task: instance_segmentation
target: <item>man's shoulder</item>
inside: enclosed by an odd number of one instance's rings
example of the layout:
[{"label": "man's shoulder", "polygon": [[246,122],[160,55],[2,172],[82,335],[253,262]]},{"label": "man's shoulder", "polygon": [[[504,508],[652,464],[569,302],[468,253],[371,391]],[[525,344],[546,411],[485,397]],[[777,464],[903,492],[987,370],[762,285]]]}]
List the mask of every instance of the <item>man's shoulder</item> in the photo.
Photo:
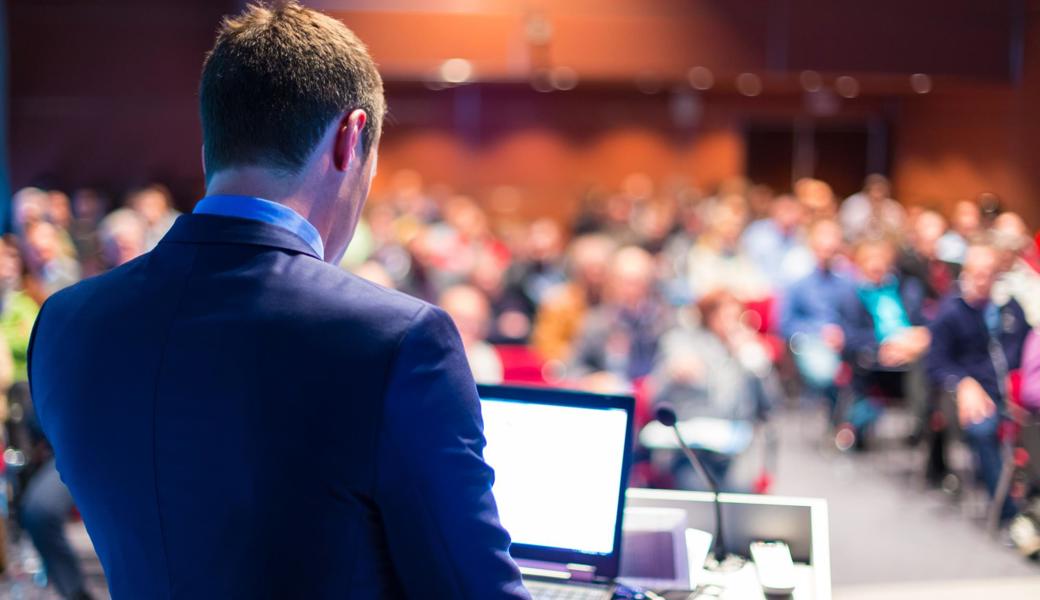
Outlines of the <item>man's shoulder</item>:
[{"label": "man's shoulder", "polygon": [[396,290],[384,287],[339,267],[308,258],[301,258],[293,274],[272,284],[277,287],[268,298],[277,298],[258,310],[266,315],[292,321],[303,330],[314,331],[317,327],[345,343],[356,343],[358,339],[365,339],[370,352],[394,351],[412,331],[413,340],[446,334],[447,330],[442,330],[451,319],[441,309],[423,300]]},{"label": "man's shoulder", "polygon": [[[352,322],[366,321],[387,331],[405,326],[425,308],[433,306],[426,302],[398,291],[385,288],[336,266],[325,263],[308,256],[299,255],[292,258],[281,273],[257,275],[258,279],[268,278],[271,293],[265,295],[271,302],[269,309],[292,312],[300,321],[346,319]],[[107,272],[84,280],[52,295],[46,303],[46,313],[78,313],[90,306],[102,307],[126,303],[129,296],[136,296],[140,302],[149,303],[153,293],[162,294],[162,302],[169,302],[177,294],[156,279],[175,284],[177,278],[167,278],[164,270],[148,264],[152,261],[166,262],[153,251]],[[121,301],[115,303],[104,301],[117,299]]]},{"label": "man's shoulder", "polygon": [[430,303],[397,290],[387,288],[337,266],[317,261],[307,260],[309,268],[314,270],[313,277],[307,276],[298,284],[305,290],[321,298],[319,304],[347,310],[371,309],[371,314],[379,314],[381,319],[390,314],[398,318],[409,318],[415,316],[425,308],[433,308]]},{"label": "man's shoulder", "polygon": [[143,265],[148,259],[150,253],[146,253],[120,266],[106,272],[83,279],[52,294],[43,304],[50,312],[54,312],[62,307],[69,307],[83,303],[98,294],[118,293],[126,288],[133,285],[134,273],[138,272]]}]

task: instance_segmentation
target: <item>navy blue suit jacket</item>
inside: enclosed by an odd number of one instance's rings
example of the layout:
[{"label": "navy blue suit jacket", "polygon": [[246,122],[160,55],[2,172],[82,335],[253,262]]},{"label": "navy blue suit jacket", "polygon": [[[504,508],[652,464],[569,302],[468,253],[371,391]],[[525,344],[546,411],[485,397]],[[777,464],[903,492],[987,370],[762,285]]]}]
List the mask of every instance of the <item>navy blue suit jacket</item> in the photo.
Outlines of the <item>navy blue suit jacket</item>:
[{"label": "navy blue suit jacket", "polygon": [[482,457],[484,442],[478,398],[458,335],[445,312],[408,296],[381,288],[321,261],[301,238],[277,226],[225,216],[183,215],[154,251],[110,272],[57,293],[43,305],[30,349],[31,387],[39,418],[55,452],[59,471],[73,494],[102,562],[115,600],[169,599],[528,598],[508,551],[510,539],[499,523],[491,488],[494,474]]},{"label": "navy blue suit jacket", "polygon": [[[953,391],[964,377],[973,377],[994,401],[1001,405],[1004,399],[1001,393],[1002,388],[1000,379],[1005,373],[998,373],[990,348],[991,334],[986,321],[984,309],[976,308],[967,304],[957,291],[948,295],[942,302],[934,320],[930,325],[932,340],[926,363],[927,370],[934,383],[947,391]],[[999,328],[994,339],[1003,351],[1006,364],[1001,366],[1011,371],[1020,368],[1023,347],[1030,328],[1023,310],[1016,300],[1012,299],[998,309]]]}]

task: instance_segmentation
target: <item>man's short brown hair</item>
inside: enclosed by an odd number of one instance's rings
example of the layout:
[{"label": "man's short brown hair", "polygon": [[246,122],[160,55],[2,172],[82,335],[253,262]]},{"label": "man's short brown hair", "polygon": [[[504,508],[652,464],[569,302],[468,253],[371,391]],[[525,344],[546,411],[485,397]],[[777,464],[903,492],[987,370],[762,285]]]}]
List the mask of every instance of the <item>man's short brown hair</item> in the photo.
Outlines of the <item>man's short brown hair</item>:
[{"label": "man's short brown hair", "polygon": [[214,46],[205,61],[200,84],[200,107],[207,178],[217,171],[237,166],[260,166],[294,174],[298,172],[331,123],[347,110],[364,109],[368,116],[362,137],[366,156],[380,134],[385,108],[381,78],[364,44],[342,22],[291,1],[271,7],[253,4],[240,14],[223,20]]}]

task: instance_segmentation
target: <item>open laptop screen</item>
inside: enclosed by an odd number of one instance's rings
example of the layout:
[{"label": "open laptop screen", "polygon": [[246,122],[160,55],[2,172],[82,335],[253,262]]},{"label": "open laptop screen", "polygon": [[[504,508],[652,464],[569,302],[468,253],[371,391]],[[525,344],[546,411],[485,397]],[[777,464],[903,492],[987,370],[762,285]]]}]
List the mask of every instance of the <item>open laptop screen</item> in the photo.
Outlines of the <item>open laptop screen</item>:
[{"label": "open laptop screen", "polygon": [[481,403],[487,444],[484,455],[496,474],[494,491],[502,523],[512,536],[514,546],[549,548],[582,555],[605,556],[616,554],[624,487],[626,482],[631,407],[625,405],[629,398],[517,388],[481,387]]}]

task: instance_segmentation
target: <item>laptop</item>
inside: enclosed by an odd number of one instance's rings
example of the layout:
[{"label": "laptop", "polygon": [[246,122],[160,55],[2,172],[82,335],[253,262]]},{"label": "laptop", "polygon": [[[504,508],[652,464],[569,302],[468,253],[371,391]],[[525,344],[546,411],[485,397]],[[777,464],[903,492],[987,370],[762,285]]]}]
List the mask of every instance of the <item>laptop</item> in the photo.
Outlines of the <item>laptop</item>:
[{"label": "laptop", "polygon": [[502,524],[512,536],[511,555],[520,567],[527,588],[537,600],[556,598],[603,600],[612,599],[619,570],[623,513],[631,457],[634,405],[633,397],[536,388],[478,385],[487,444],[483,456],[495,472],[494,492]]}]

